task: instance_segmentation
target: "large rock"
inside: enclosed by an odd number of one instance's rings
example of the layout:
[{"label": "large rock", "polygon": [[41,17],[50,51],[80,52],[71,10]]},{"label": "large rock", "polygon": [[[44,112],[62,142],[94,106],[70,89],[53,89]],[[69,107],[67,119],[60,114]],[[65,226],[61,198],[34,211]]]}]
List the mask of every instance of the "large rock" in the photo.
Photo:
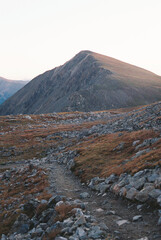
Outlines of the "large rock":
[{"label": "large rock", "polygon": [[127,191],[126,198],[130,200],[134,200],[136,195],[137,195],[138,191],[133,187],[131,188]]},{"label": "large rock", "polygon": [[154,199],[157,199],[161,194],[161,190],[159,189],[153,189],[150,193],[149,191],[149,196]]},{"label": "large rock", "polygon": [[134,178],[133,177],[132,181],[130,181],[130,184],[135,188],[138,190],[140,190],[144,185],[146,180],[145,177],[140,177],[142,178],[136,178],[138,179]]},{"label": "large rock", "polygon": [[149,198],[149,194],[154,188],[154,186],[148,186],[144,188],[142,190],[136,194],[135,199],[141,202],[146,202]]}]

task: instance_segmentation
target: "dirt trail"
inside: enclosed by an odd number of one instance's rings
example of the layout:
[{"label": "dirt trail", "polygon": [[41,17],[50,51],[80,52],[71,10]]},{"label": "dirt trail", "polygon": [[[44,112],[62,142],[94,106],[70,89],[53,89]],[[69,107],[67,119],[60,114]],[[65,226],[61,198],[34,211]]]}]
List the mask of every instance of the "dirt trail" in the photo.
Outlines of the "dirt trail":
[{"label": "dirt trail", "polygon": [[[52,160],[52,163],[47,163],[41,162],[40,166],[48,170],[50,187],[48,189],[51,194],[55,194],[62,195],[66,196],[67,198],[80,199],[80,194],[84,192],[88,192],[91,198],[86,198],[81,201],[87,203],[87,210],[89,210],[91,215],[93,215],[99,223],[105,223],[109,229],[109,232],[113,239],[125,240],[129,239],[132,240],[136,240],[140,239],[144,240],[144,237],[146,237],[150,240],[161,240],[161,227],[157,225],[158,216],[157,212],[151,211],[143,210],[141,211],[137,210],[136,205],[131,203],[126,200],[122,200],[113,194],[109,192],[104,196],[100,196],[95,192],[90,190],[90,188],[84,185],[82,185],[78,178],[69,170],[63,165],[59,165],[57,161]],[[15,164],[8,164],[0,166],[1,169],[6,169],[14,167],[21,167],[25,165],[25,163],[21,164],[23,165],[13,163]],[[142,215],[144,221],[137,222],[133,222],[132,218],[137,215]],[[115,222],[119,220],[128,220],[129,223],[126,223],[120,226]],[[109,211],[115,211],[115,214],[109,214]],[[98,212],[97,210],[101,208],[104,211]],[[117,236],[120,238],[114,238]]]},{"label": "dirt trail", "polygon": [[[144,237],[148,237],[148,240],[156,239],[157,240],[161,239],[161,230],[157,223],[158,218],[157,213],[151,212],[137,210],[136,205],[130,203],[115,196],[111,193],[107,193],[106,196],[98,196],[95,192],[91,191],[88,187],[81,184],[78,178],[71,173],[71,171],[67,170],[64,165],[59,165],[56,161],[52,161],[52,163],[46,164],[43,166],[48,169],[49,173],[49,178],[50,186],[49,190],[51,193],[55,193],[65,196],[69,198],[80,199],[80,193],[87,192],[89,193],[90,197],[83,200],[84,202],[88,202],[87,207],[91,214],[95,217],[97,221],[105,223],[108,227],[111,234],[115,240],[115,235],[121,237],[116,239],[124,240],[128,239],[133,240],[139,239]],[[144,221],[137,222],[133,222],[132,218],[137,215],[142,215]],[[120,226],[115,222],[119,220],[127,220],[130,222]],[[109,215],[108,211],[115,211],[115,215]],[[101,208],[103,211],[101,212],[96,211]]]}]

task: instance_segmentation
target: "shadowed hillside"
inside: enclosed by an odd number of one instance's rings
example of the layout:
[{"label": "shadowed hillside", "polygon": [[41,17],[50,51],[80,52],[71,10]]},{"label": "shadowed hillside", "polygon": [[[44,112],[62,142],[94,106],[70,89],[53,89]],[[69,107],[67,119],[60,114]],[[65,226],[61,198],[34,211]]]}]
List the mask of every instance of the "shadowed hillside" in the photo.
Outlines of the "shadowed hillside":
[{"label": "shadowed hillside", "polygon": [[40,75],[35,78],[12,97],[5,102],[0,108],[0,115],[23,113],[34,114],[67,111],[93,111],[117,108],[131,107],[150,103],[161,100],[161,77],[141,68],[128,64],[112,58],[88,51],[82,51],[69,61],[63,65],[46,72]]}]

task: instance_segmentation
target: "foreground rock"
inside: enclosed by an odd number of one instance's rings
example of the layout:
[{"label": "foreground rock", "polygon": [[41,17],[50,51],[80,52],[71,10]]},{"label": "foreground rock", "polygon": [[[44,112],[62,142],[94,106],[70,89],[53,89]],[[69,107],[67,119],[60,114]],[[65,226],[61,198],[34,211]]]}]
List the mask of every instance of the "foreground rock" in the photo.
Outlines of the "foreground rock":
[{"label": "foreground rock", "polygon": [[[31,219],[25,214],[20,214],[15,222],[12,227],[11,233],[6,236],[2,234],[1,240],[7,239],[9,240],[20,239],[18,240],[29,239],[34,239],[36,240],[43,239],[43,237],[50,238],[50,240],[52,235],[54,240],[55,236],[57,240],[58,239],[68,239],[72,240],[77,239],[105,239],[105,235],[106,237],[108,228],[104,226],[98,224],[95,219],[91,216],[89,212],[80,208],[83,203],[79,200],[72,200],[66,199],[61,196],[53,196],[47,203],[43,204],[36,202],[37,208],[37,212]],[[64,199],[58,202],[57,201],[58,199]],[[64,212],[66,214],[64,217]]]}]

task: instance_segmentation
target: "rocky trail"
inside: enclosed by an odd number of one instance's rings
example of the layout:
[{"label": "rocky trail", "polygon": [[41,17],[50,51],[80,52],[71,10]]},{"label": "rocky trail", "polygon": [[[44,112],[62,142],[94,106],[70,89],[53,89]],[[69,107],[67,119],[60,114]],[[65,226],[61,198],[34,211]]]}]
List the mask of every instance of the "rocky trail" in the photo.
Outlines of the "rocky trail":
[{"label": "rocky trail", "polygon": [[[113,239],[124,240],[128,239],[133,240],[157,240],[161,239],[161,231],[160,226],[157,226],[157,222],[158,218],[157,213],[154,209],[146,209],[140,207],[142,206],[130,202],[124,199],[124,200],[112,193],[108,192],[102,195],[97,192],[93,191],[86,185],[81,183],[78,177],[77,177],[64,165],[59,163],[51,157],[48,156],[45,162],[45,158],[39,161],[37,159],[35,164],[42,168],[47,172],[48,176],[49,183],[48,192],[54,196],[63,196],[67,199],[74,201],[80,201],[83,203],[88,214],[95,218],[94,219],[95,224],[103,225],[106,229],[106,233],[107,239]],[[24,168],[29,164],[26,160],[21,166],[19,163],[13,164],[7,164],[4,166],[0,166],[1,169],[10,168],[16,168],[18,169],[24,167]],[[81,239],[91,239],[87,237]],[[23,239],[21,238],[12,238],[15,239]],[[62,239],[69,239],[67,238],[59,238]]]},{"label": "rocky trail", "polygon": [[[43,166],[48,170],[50,186],[49,191],[54,194],[62,195],[68,198],[77,199],[81,199],[85,204],[87,209],[95,218],[99,223],[104,223],[108,227],[108,231],[113,238],[123,240],[128,239],[132,240],[141,239],[150,239],[148,240],[157,239],[161,239],[161,230],[157,223],[158,218],[156,212],[151,209],[147,210],[143,209],[138,210],[136,205],[121,199],[117,197],[111,193],[106,193],[102,196],[95,192],[90,190],[88,186],[81,184],[80,180],[69,170],[63,165],[58,163],[54,160],[51,160],[52,163],[48,163]],[[132,219],[136,216],[140,216],[136,221]]]}]

